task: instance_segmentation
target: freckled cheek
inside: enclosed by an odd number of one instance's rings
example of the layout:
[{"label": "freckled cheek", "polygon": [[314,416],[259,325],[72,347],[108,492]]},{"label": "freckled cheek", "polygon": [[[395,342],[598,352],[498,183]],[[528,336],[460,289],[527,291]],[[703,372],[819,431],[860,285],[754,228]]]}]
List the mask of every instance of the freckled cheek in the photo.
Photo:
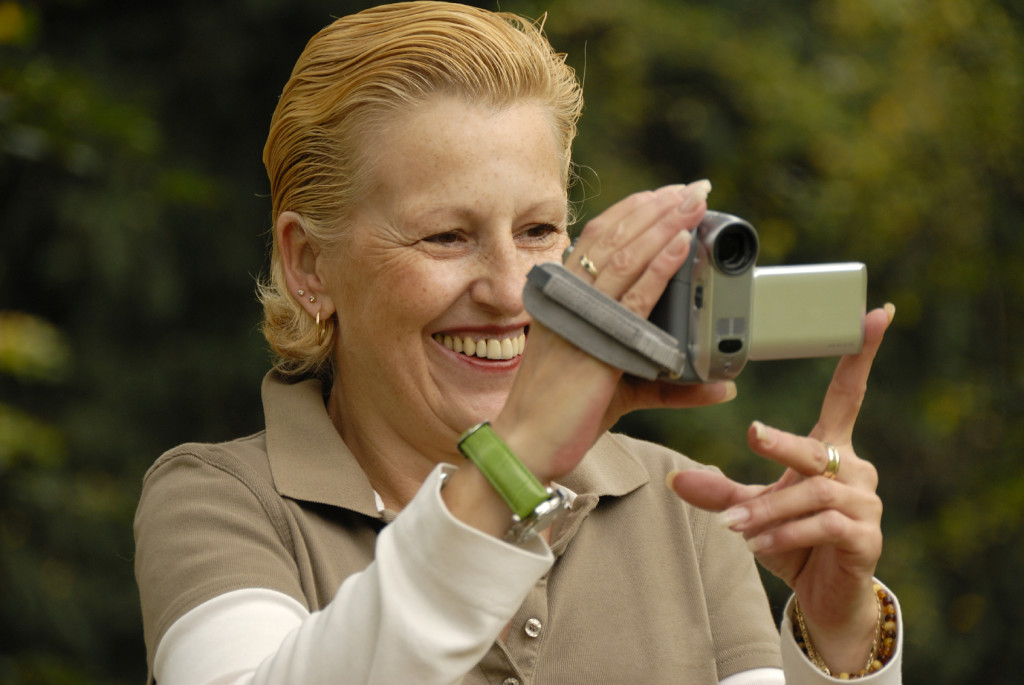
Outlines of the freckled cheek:
[{"label": "freckled cheek", "polygon": [[520,258],[523,280],[525,282],[527,273],[536,265],[549,262],[561,262],[562,256],[565,249],[570,245],[570,239],[566,236],[557,241],[549,249],[525,251],[521,254]]},{"label": "freckled cheek", "polygon": [[560,262],[565,249],[570,245],[571,241],[567,235],[563,235],[554,245],[552,248],[543,252],[536,261],[537,263],[555,261]]},{"label": "freckled cheek", "polygon": [[403,321],[411,329],[421,329],[450,309],[469,287],[464,268],[461,272],[456,268],[426,268],[422,266],[411,266],[393,271],[387,278],[377,280],[369,286],[377,291],[376,305],[378,313],[388,318]]}]

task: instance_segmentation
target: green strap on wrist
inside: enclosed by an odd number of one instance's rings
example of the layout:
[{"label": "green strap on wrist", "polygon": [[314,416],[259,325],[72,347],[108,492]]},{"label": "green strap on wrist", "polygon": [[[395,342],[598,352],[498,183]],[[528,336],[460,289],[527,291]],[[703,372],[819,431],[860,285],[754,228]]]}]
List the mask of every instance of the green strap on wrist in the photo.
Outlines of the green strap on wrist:
[{"label": "green strap on wrist", "polygon": [[483,422],[467,430],[459,439],[458,446],[463,455],[474,463],[512,510],[521,520],[530,516],[539,505],[550,497],[550,493],[522,463],[505,443],[493,430],[488,422]]}]

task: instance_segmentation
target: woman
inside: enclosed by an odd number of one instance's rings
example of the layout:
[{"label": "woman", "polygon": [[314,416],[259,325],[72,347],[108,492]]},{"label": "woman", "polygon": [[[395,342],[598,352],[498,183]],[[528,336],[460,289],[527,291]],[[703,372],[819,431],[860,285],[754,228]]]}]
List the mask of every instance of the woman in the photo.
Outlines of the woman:
[{"label": "woman", "polygon": [[[582,102],[577,80],[535,26],[511,17],[444,2],[390,4],[339,20],[310,40],[281,96],[264,154],[272,189],[275,226],[271,276],[262,289],[266,336],[281,359],[263,383],[266,431],[227,444],[182,446],[163,455],[147,475],[136,521],[137,565],[152,682],[181,683],[783,682],[815,682],[877,662],[871,680],[899,682],[899,641],[885,648],[877,631],[895,604],[878,600],[871,579],[882,546],[875,472],[852,452],[850,437],[870,365],[892,311],[869,313],[864,353],[841,361],[813,436],[802,439],[755,423],[747,437],[753,450],[788,467],[771,488],[742,485],[658,446],[605,433],[620,415],[641,407],[688,407],[726,401],[736,393],[733,385],[670,386],[627,378],[530,320],[520,297],[527,270],[536,263],[557,260],[568,245],[570,148]],[[587,223],[566,268],[645,317],[688,252],[690,231],[701,221],[710,185],[703,181],[630,196]],[[795,640],[787,616],[780,645],[749,550],[792,587],[800,606]]]}]

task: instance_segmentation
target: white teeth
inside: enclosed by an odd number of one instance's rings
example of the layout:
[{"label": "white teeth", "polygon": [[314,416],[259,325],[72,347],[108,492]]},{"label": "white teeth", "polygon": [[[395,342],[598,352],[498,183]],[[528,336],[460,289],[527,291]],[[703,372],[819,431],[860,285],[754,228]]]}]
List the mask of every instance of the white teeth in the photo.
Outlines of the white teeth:
[{"label": "white teeth", "polygon": [[522,354],[525,348],[526,335],[522,334],[514,338],[498,339],[485,339],[475,340],[469,337],[452,336],[438,333],[434,335],[435,340],[450,350],[472,356],[494,360],[507,360],[512,359]]}]

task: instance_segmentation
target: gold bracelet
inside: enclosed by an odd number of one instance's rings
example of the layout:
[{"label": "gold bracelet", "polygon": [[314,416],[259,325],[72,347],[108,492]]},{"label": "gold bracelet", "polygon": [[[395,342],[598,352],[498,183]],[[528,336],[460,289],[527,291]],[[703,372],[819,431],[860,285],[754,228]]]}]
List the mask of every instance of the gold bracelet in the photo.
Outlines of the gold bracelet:
[{"label": "gold bracelet", "polygon": [[814,647],[810,637],[798,599],[794,599],[793,619],[794,638],[803,652],[816,667],[828,676],[842,680],[862,678],[883,668],[891,659],[894,652],[898,633],[894,600],[881,585],[876,583],[874,587],[878,610],[878,616],[874,638],[867,662],[859,672],[834,674]]}]

